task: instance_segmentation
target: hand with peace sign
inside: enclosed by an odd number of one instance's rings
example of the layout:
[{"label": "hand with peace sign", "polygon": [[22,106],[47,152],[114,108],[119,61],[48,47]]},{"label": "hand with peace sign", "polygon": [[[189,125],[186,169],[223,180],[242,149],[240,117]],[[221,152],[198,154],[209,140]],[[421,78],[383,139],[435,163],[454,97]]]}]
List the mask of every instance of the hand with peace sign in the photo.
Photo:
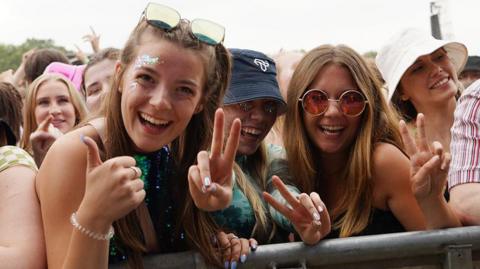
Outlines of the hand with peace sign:
[{"label": "hand with peace sign", "polygon": [[263,193],[264,199],[273,207],[291,221],[295,229],[300,236],[303,242],[310,245],[316,244],[321,239],[330,232],[331,228],[330,218],[325,206],[316,192],[313,192],[309,195],[305,193],[300,194],[298,198],[293,196],[278,176],[273,176],[272,182],[289,205],[285,205],[276,200],[273,196],[266,192]]},{"label": "hand with peace sign", "polygon": [[445,188],[450,161],[450,154],[444,151],[442,144],[436,141],[432,143],[431,148],[428,144],[425,131],[425,122],[424,115],[419,112],[416,122],[417,127],[416,138],[416,143],[410,134],[404,121],[400,121],[400,130],[407,154],[410,156],[412,189],[414,194],[417,199],[427,199],[433,196],[441,197]]},{"label": "hand with peace sign", "polygon": [[91,31],[91,34],[87,34],[82,37],[85,42],[89,42],[91,45],[93,52],[94,53],[98,53],[100,50],[99,39],[100,41],[100,35],[97,35],[92,26],[89,26]]},{"label": "hand with peace sign", "polygon": [[425,217],[427,228],[431,229],[461,226],[459,219],[447,203],[443,195],[446,185],[449,166],[451,158],[449,153],[444,151],[442,144],[436,141],[429,148],[425,132],[425,122],[424,115],[419,112],[416,122],[417,126],[416,143],[410,134],[404,121],[400,121],[400,130],[405,146],[407,153],[410,157],[411,171],[411,180],[412,190],[421,209]]},{"label": "hand with peace sign", "polygon": [[78,217],[83,219],[78,221],[84,226],[91,230],[99,232],[106,231],[112,222],[126,215],[137,207],[144,199],[146,194],[143,181],[140,179],[141,171],[136,165],[135,159],[129,156],[121,156],[110,159],[104,162],[101,160],[98,147],[95,141],[89,137],[82,136],[82,141],[87,147],[87,165],[86,174],[85,193],[77,212]]},{"label": "hand with peace sign", "polygon": [[35,131],[31,134],[29,139],[32,146],[33,155],[37,166],[40,166],[48,150],[55,140],[63,134],[60,131],[51,125],[51,122],[53,118],[51,115],[46,118],[40,123]]},{"label": "hand with peace sign", "polygon": [[232,124],[229,136],[224,149],[224,112],[220,107],[215,114],[213,135],[210,156],[207,151],[200,151],[197,156],[197,165],[192,165],[189,170],[188,175],[190,193],[196,206],[201,209],[207,211],[214,211],[223,209],[229,206],[232,198],[233,178],[233,167],[239,142],[241,123],[239,119],[235,119]]}]

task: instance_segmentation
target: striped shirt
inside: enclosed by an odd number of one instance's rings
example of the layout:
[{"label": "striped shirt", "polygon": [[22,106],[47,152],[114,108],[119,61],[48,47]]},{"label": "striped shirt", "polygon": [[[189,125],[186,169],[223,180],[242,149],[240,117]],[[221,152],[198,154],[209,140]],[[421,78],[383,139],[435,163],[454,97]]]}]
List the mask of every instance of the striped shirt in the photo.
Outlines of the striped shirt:
[{"label": "striped shirt", "polygon": [[450,148],[452,156],[448,180],[449,189],[460,184],[476,182],[480,182],[480,80],[478,80],[466,89],[458,101],[454,116],[454,122],[451,131],[451,143]]}]

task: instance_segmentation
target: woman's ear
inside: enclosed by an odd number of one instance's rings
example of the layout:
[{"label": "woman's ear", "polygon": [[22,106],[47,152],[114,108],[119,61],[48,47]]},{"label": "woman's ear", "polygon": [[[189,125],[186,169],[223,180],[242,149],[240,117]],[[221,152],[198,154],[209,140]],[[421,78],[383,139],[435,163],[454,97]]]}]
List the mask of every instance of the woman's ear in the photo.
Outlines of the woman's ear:
[{"label": "woman's ear", "polygon": [[[115,64],[115,75],[116,77],[120,76],[120,74],[122,70],[123,66],[120,61],[117,60]],[[119,86],[117,90],[121,93],[122,91],[122,85],[121,80]]]}]

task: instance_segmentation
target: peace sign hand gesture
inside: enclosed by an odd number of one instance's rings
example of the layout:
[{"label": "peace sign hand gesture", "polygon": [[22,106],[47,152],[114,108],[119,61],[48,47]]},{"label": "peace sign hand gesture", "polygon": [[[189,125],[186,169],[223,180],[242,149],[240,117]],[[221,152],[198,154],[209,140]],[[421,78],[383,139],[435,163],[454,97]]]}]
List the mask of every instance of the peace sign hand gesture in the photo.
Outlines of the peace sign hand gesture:
[{"label": "peace sign hand gesture", "polygon": [[273,196],[266,192],[263,193],[264,199],[273,207],[291,221],[295,229],[298,233],[304,243],[311,245],[315,244],[322,238],[330,232],[331,228],[330,218],[325,206],[316,192],[313,192],[309,195],[305,193],[300,194],[297,198],[292,195],[278,176],[273,176],[272,182],[279,191],[280,193],[289,204],[289,207],[277,201]]},{"label": "peace sign hand gesture", "polygon": [[190,193],[196,206],[201,209],[207,211],[214,211],[223,209],[229,206],[232,198],[233,179],[232,181],[234,163],[239,141],[241,122],[237,119],[233,120],[229,136],[226,142],[225,148],[223,151],[224,139],[224,113],[221,108],[216,111],[215,115],[213,135],[210,156],[207,151],[200,151],[197,156],[197,165],[192,165],[189,170],[188,175]]},{"label": "peace sign hand gesture", "polygon": [[416,143],[410,134],[404,121],[400,121],[400,130],[405,146],[407,153],[410,157],[412,190],[417,200],[422,200],[434,197],[437,198],[443,195],[443,192],[445,187],[451,158],[449,153],[444,151],[442,144],[440,142],[436,141],[432,143],[432,148],[429,147],[425,132],[425,122],[424,115],[419,113],[416,120],[417,128]]}]

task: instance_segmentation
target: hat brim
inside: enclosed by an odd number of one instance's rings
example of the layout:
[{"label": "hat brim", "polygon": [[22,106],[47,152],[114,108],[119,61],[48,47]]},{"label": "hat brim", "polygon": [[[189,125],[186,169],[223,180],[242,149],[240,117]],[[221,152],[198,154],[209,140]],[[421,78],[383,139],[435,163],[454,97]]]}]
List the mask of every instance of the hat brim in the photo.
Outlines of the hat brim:
[{"label": "hat brim", "polygon": [[466,63],[468,56],[467,48],[461,43],[442,40],[432,40],[429,42],[421,43],[413,42],[410,44],[410,48],[406,49],[406,52],[401,61],[398,61],[397,73],[395,75],[390,81],[389,85],[387,85],[389,89],[388,94],[388,100],[390,101],[402,77],[408,68],[415,62],[418,57],[429,54],[442,47],[445,49],[455,68],[457,74],[461,72]]},{"label": "hat brim", "polygon": [[[262,82],[250,83],[246,83],[232,83],[229,90],[224,98],[224,105],[238,104],[239,103],[256,100],[263,99],[275,100],[278,104],[277,116],[283,115],[286,111],[286,103],[283,99],[279,93],[279,89],[274,87],[271,83]],[[235,95],[232,93],[243,93]]]}]

